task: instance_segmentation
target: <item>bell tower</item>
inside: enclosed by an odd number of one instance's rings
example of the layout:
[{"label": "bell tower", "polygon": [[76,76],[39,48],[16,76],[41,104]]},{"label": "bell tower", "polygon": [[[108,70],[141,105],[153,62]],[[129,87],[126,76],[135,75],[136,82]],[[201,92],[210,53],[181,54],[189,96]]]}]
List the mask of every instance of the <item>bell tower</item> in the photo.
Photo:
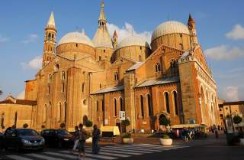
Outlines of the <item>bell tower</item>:
[{"label": "bell tower", "polygon": [[196,25],[194,20],[191,15],[190,13],[188,20],[188,28],[190,32],[191,36],[190,34],[191,38],[191,44],[192,48],[194,48],[198,45],[198,41],[196,29]]},{"label": "bell tower", "polygon": [[44,46],[43,51],[43,58],[42,65],[43,67],[49,63],[54,58],[55,54],[56,38],[57,31],[55,25],[54,15],[52,11],[51,14],[47,24],[45,28]]}]

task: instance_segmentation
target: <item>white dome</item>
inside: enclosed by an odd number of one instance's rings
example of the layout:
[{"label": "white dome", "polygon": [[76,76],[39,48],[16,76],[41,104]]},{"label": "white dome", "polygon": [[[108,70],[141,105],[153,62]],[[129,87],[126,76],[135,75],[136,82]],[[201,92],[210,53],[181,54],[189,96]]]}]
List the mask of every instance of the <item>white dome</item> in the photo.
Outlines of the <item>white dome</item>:
[{"label": "white dome", "polygon": [[167,34],[178,33],[188,34],[188,35],[190,34],[189,31],[188,27],[184,24],[180,22],[174,21],[169,21],[167,22],[161,23],[161,24],[157,26],[152,35],[152,41],[159,37]]},{"label": "white dome", "polygon": [[124,39],[118,44],[116,49],[119,49],[124,47],[133,46],[143,46],[149,48],[150,48],[148,42],[143,37],[139,36],[131,35],[133,36],[130,36]]},{"label": "white dome", "polygon": [[88,36],[87,37],[84,33],[76,32],[72,32],[68,33],[61,38],[58,44],[59,45],[67,43],[80,43],[88,45],[94,47],[94,45],[91,40],[90,40]]}]

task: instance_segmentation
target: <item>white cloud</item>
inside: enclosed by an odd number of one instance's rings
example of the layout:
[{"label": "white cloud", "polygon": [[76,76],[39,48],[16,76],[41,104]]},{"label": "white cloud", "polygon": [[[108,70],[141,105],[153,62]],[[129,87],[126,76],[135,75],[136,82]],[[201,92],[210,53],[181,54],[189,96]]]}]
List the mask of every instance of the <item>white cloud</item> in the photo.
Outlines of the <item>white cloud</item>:
[{"label": "white cloud", "polygon": [[41,68],[42,62],[42,57],[40,56],[39,56],[35,57],[35,58],[31,60],[27,63],[23,62],[25,63],[21,63],[22,67],[25,69],[35,69],[36,70]]},{"label": "white cloud", "polygon": [[0,36],[0,43],[3,43],[8,41],[9,39],[5,37],[4,38],[1,34]]},{"label": "white cloud", "polygon": [[17,95],[17,99],[24,99],[25,97],[25,91],[23,91]]},{"label": "white cloud", "polygon": [[27,39],[22,41],[22,43],[27,44],[36,42],[39,38],[40,37],[36,34],[32,34],[28,35]]},{"label": "white cloud", "polygon": [[225,100],[228,101],[239,101],[239,91],[238,87],[234,86],[229,86],[225,88],[223,94]]},{"label": "white cloud", "polygon": [[244,39],[244,27],[240,26],[242,25],[236,24],[238,25],[235,25],[233,29],[228,33],[226,33],[226,37],[230,39],[237,40]]},{"label": "white cloud", "polygon": [[244,57],[244,48],[238,47],[232,47],[225,45],[221,45],[219,46],[218,46],[205,50],[205,55],[210,58],[212,59],[219,60],[229,60],[236,59],[242,57]]},{"label": "white cloud", "polygon": [[137,33],[134,28],[130,23],[125,22],[125,25],[121,27],[121,28],[114,24],[110,23],[107,24],[108,30],[110,35],[112,36],[115,30],[116,30],[116,31],[118,35],[118,42],[119,42],[125,38],[132,35],[136,35],[141,36],[150,44],[151,40],[151,34],[153,33],[146,31],[139,33]]}]

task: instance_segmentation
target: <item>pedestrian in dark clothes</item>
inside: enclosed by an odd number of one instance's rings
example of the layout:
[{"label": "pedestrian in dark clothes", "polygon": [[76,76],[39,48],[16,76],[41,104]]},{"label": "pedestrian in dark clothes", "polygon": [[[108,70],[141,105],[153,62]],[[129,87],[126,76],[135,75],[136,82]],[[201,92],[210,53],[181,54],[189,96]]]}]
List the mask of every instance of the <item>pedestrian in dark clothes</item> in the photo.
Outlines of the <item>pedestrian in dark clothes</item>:
[{"label": "pedestrian in dark clothes", "polygon": [[97,127],[96,123],[93,127],[92,138],[92,153],[97,154],[99,153],[100,147],[98,143],[100,138],[100,129]]}]

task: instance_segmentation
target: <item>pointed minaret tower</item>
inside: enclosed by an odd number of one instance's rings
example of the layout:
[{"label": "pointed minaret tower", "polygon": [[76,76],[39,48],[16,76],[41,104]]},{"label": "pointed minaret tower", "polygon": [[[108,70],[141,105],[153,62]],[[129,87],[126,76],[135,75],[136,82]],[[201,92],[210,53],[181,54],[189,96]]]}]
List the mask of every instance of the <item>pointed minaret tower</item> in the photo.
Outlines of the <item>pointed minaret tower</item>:
[{"label": "pointed minaret tower", "polygon": [[55,54],[56,40],[56,36],[57,32],[55,24],[54,15],[52,11],[51,14],[45,29],[44,45],[43,52],[43,59],[42,66],[44,66],[50,62],[54,58]]},{"label": "pointed minaret tower", "polygon": [[106,26],[107,21],[106,18],[104,11],[104,1],[102,1],[101,4],[101,8],[99,17],[98,22],[99,27],[101,27],[105,28]]},{"label": "pointed minaret tower", "polygon": [[191,44],[192,48],[194,48],[198,45],[198,41],[196,29],[196,25],[194,20],[191,15],[192,14],[189,14],[188,23],[188,28],[190,32],[191,36]]},{"label": "pointed minaret tower", "polygon": [[93,42],[96,48],[96,60],[99,61],[104,61],[102,60],[110,61],[111,56],[113,51],[113,48],[112,41],[107,28],[107,22],[106,17],[104,11],[104,3],[102,0],[100,8],[100,14],[98,20],[98,27],[96,32],[93,38]]},{"label": "pointed minaret tower", "polygon": [[116,30],[115,30],[113,34],[112,43],[114,50],[117,46],[118,42],[118,36]]}]

